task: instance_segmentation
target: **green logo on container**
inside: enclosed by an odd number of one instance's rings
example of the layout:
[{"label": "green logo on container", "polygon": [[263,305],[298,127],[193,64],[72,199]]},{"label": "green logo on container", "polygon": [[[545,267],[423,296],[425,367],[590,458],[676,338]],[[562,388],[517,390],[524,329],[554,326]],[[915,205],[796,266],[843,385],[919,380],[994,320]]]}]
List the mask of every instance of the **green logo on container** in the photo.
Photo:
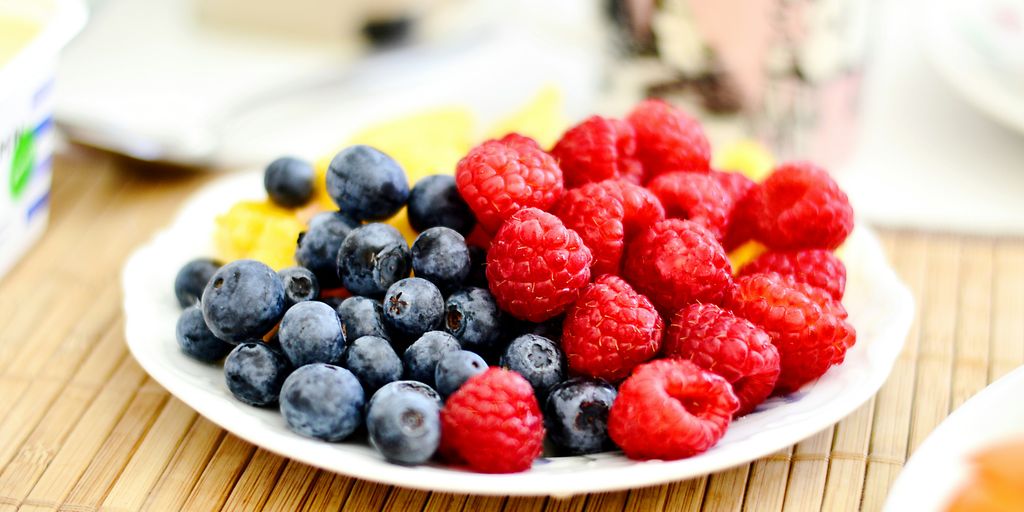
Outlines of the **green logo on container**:
[{"label": "green logo on container", "polygon": [[20,197],[29,183],[35,164],[35,138],[33,130],[26,130],[17,135],[15,140],[9,177],[9,183],[11,196],[16,199]]}]

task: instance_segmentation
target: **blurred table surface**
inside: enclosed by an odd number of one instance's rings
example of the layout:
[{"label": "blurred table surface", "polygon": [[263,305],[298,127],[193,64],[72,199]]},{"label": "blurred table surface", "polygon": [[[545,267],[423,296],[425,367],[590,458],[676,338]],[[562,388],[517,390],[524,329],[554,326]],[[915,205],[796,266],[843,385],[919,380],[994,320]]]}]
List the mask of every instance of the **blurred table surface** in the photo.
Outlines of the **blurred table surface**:
[{"label": "blurred table surface", "polygon": [[168,223],[184,198],[216,176],[154,167],[87,150],[77,150],[58,158],[54,178],[51,223],[44,238],[0,283],[0,461],[0,510],[253,510],[559,510],[879,510],[904,461],[947,414],[993,380],[1024,363],[1024,240],[890,231],[880,233],[892,263],[917,297],[917,316],[903,352],[890,378],[877,396],[840,423],[776,454],[721,473],[657,487],[563,499],[479,497],[405,490],[333,474],[279,457],[232,436],[198,415],[148,377],[129,355],[123,336],[120,270],[130,251]]}]

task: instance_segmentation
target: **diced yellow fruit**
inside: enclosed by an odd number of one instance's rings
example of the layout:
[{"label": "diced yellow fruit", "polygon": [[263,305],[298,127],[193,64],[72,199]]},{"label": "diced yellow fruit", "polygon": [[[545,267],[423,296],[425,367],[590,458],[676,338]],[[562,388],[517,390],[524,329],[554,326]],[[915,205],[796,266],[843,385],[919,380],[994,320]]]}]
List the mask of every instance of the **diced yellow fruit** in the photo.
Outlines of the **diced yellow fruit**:
[{"label": "diced yellow fruit", "polygon": [[759,142],[751,140],[741,140],[726,146],[714,155],[712,165],[716,169],[727,171],[740,172],[755,181],[762,181],[771,171],[775,165],[773,156],[769,150]]},{"label": "diced yellow fruit", "polygon": [[564,112],[562,92],[555,85],[549,85],[544,87],[525,105],[505,118],[498,121],[488,132],[488,138],[499,138],[509,133],[513,132],[532,137],[546,150],[551,148],[558,140],[568,125]]},{"label": "diced yellow fruit", "polygon": [[217,256],[225,261],[247,258],[259,260],[277,270],[294,264],[294,253],[298,235],[305,229],[305,225],[298,219],[293,211],[273,205],[268,199],[264,201],[241,201],[232,206],[227,212],[217,217],[215,223],[214,243]]},{"label": "diced yellow fruit", "polygon": [[349,140],[349,144],[364,144],[377,148],[395,159],[405,169],[411,187],[423,177],[434,174],[453,174],[456,164],[473,147],[475,118],[468,109],[457,107],[447,107],[434,109],[373,125],[358,133]]},{"label": "diced yellow fruit", "polygon": [[767,251],[767,247],[756,241],[748,241],[728,254],[734,274],[738,273],[741,268],[755,258]]}]

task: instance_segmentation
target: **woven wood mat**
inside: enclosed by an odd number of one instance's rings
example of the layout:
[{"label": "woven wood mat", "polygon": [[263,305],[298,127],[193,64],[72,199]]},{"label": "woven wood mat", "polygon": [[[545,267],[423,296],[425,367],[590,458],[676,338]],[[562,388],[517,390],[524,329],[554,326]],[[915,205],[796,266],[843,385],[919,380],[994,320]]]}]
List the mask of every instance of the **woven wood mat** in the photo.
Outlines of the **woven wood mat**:
[{"label": "woven wood mat", "polygon": [[557,511],[600,510],[879,510],[904,461],[948,413],[989,383],[1024,362],[1024,240],[968,237],[888,231],[881,234],[892,263],[917,297],[917,316],[906,347],[886,385],[876,397],[838,424],[798,444],[753,463],[710,476],[651,488],[562,499],[474,497],[404,490],[324,472],[257,449],[206,421],[150,380],[129,355],[123,337],[119,272],[127,253],[168,222],[182,200],[213,177],[129,162],[100,153],[78,150],[57,160],[52,195],[52,222],[43,240],[0,284],[0,510],[322,510]]}]

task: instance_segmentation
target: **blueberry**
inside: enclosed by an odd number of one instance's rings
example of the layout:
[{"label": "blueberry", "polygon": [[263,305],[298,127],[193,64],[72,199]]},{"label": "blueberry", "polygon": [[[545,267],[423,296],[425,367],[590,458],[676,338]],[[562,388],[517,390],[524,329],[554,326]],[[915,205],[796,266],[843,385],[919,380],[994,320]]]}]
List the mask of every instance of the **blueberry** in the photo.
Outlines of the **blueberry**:
[{"label": "blueberry", "polygon": [[400,232],[393,226],[377,223],[362,226],[352,230],[341,244],[337,254],[337,269],[342,285],[353,294],[374,297],[381,297],[393,283],[408,276],[411,266],[409,247]]},{"label": "blueberry", "polygon": [[420,233],[430,228],[441,226],[449,228],[458,232],[463,235],[468,235],[476,224],[476,220],[471,210],[458,191],[456,185],[454,177],[450,175],[430,175],[418,181],[411,191],[408,201],[408,217],[411,227]]},{"label": "blueberry", "polygon": [[544,337],[556,342],[560,340],[562,335],[564,316],[558,316],[542,322],[537,323],[516,319],[508,315],[503,318],[504,322],[503,330],[506,335],[512,338],[525,334],[533,334]]},{"label": "blueberry", "polygon": [[357,378],[348,370],[330,364],[316,363],[297,368],[284,382],[280,395],[280,410],[290,430],[305,436],[331,441],[340,441],[352,434],[363,422],[364,392]]},{"label": "blueberry", "polygon": [[422,232],[413,243],[411,251],[414,274],[433,283],[441,290],[448,291],[462,284],[468,275],[471,267],[470,254],[465,242],[464,237],[455,231],[445,227],[434,227]]},{"label": "blueberry", "polygon": [[538,397],[542,399],[546,396],[547,388],[565,379],[565,367],[564,356],[559,347],[548,338],[532,334],[525,334],[515,339],[509,344],[501,358],[500,365],[521,374],[533,387]]},{"label": "blueberry", "polygon": [[231,392],[238,400],[253,406],[266,406],[277,402],[282,385],[291,370],[291,366],[283,354],[264,343],[256,340],[237,345],[224,362],[224,373],[227,386]]},{"label": "blueberry", "polygon": [[341,282],[338,276],[338,262],[337,258],[339,249],[348,234],[355,228],[359,226],[358,222],[339,212],[325,212],[317,215],[312,218],[306,231],[299,235],[295,255],[295,259],[298,264],[309,269],[316,275],[319,285],[324,288],[334,288],[340,286]]},{"label": "blueberry", "polygon": [[177,273],[174,283],[175,294],[180,306],[186,308],[199,303],[204,289],[212,276],[220,268],[221,264],[213,259],[201,258],[187,262]]},{"label": "blueberry", "polygon": [[386,339],[390,339],[384,324],[382,306],[380,302],[370,298],[359,296],[353,296],[347,298],[337,306],[336,311],[340,319],[344,335],[348,340],[356,339],[366,336],[374,336]]},{"label": "blueberry", "polygon": [[331,307],[320,302],[300,302],[288,309],[281,322],[278,334],[282,348],[293,365],[297,367],[313,363],[336,363],[345,349],[345,340],[337,314]]},{"label": "blueberry", "polygon": [[386,339],[374,336],[363,336],[350,342],[342,358],[342,366],[350,370],[360,381],[367,395],[371,395],[384,385],[402,378],[403,369],[401,360],[389,343]]},{"label": "blueberry", "polygon": [[468,246],[471,261],[470,270],[464,282],[465,286],[470,286],[484,288],[489,288],[488,281],[486,275],[486,259],[487,253],[485,249],[477,246]]},{"label": "blueberry", "polygon": [[313,272],[304,267],[294,266],[285,268],[278,272],[284,286],[286,303],[289,307],[299,302],[310,301],[316,299],[319,294],[319,287],[318,282]]},{"label": "blueberry", "polygon": [[278,323],[285,311],[285,295],[283,283],[276,272],[268,266],[256,260],[237,260],[222,267],[212,276],[203,293],[201,302],[205,321],[215,335],[223,340],[234,343],[253,338],[261,338]]},{"label": "blueberry", "polygon": [[315,173],[311,164],[303,160],[292,157],[281,157],[270,163],[264,172],[264,186],[271,200],[278,205],[288,208],[294,208],[308,203],[312,197]]},{"label": "blueberry", "polygon": [[196,304],[185,309],[180,316],[176,325],[176,339],[182,351],[192,358],[205,362],[215,362],[221,359],[231,351],[232,345],[216,337],[207,326],[203,317],[201,308]]},{"label": "blueberry", "polygon": [[388,461],[401,464],[412,465],[422,464],[432,457],[440,442],[440,410],[437,403],[414,391],[402,391],[371,401],[366,421],[370,442],[382,455]]},{"label": "blueberry", "polygon": [[418,381],[433,387],[435,383],[435,372],[438,361],[445,353],[461,350],[457,339],[444,331],[431,331],[424,334],[404,351],[403,358],[406,378]]},{"label": "blueberry", "polygon": [[445,330],[457,337],[466,349],[478,352],[489,352],[493,350],[500,338],[502,325],[502,316],[493,296],[487,289],[471,287],[454,292],[448,298],[445,304],[445,317],[444,322]]},{"label": "blueberry", "polygon": [[604,380],[584,378],[574,378],[558,384],[551,388],[544,404],[544,416],[547,433],[554,444],[569,453],[575,455],[596,453],[607,450],[613,447],[608,435],[607,424],[609,410],[617,395],[615,388]]},{"label": "blueberry", "polygon": [[383,220],[392,216],[407,203],[410,192],[405,172],[395,160],[377,149],[363,145],[356,145],[341,151],[332,160],[329,165],[326,178],[327,192],[342,211],[359,220]]},{"label": "blueberry", "polygon": [[443,402],[441,396],[433,388],[426,384],[415,380],[399,380],[385,385],[372,395],[368,401],[367,406],[367,410],[372,407],[376,401],[394,394],[409,392],[414,392],[423,396],[434,402],[439,408],[443,406]]},{"label": "blueberry", "polygon": [[415,338],[428,331],[434,330],[440,326],[444,313],[444,299],[438,288],[427,280],[415,277],[400,280],[392,285],[388,290],[383,302],[383,314],[385,323],[389,328],[406,337]]},{"label": "blueberry", "polygon": [[472,352],[464,350],[459,350],[445,353],[439,360],[435,370],[435,380],[438,392],[446,398],[456,391],[469,378],[486,370],[488,366],[484,359]]}]

